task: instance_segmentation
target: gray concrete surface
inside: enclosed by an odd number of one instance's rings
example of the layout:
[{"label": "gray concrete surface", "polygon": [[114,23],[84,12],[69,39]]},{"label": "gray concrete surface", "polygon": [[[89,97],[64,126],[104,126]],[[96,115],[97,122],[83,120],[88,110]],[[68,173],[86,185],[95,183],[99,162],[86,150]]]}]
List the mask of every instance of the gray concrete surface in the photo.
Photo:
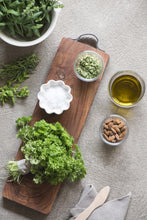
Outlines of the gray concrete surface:
[{"label": "gray concrete surface", "polygon": [[[132,192],[132,199],[126,220],[147,220],[147,140],[146,136],[147,132],[147,100],[145,95],[142,101],[134,108],[126,110],[114,106],[109,100],[107,88],[109,80],[113,74],[119,70],[131,69],[137,72],[147,81],[146,67],[147,49],[147,0],[104,0],[79,0],[62,0],[65,6],[61,13],[55,29],[49,38],[39,45],[27,48],[19,48],[8,45],[0,39],[0,63],[3,61],[8,62],[20,56],[28,53],[34,51],[40,56],[41,62],[32,76],[24,84],[29,86],[31,92],[29,97],[23,101],[18,100],[14,106],[7,104],[0,108],[0,195],[5,183],[6,172],[4,166],[7,161],[14,158],[21,142],[16,137],[15,121],[18,117],[31,115],[35,106],[37,99],[37,94],[41,85],[45,80],[54,56],[60,42],[63,37],[68,37],[75,38],[81,34],[86,33],[92,33],[98,36],[100,41],[99,46],[107,52],[110,56],[110,60],[88,116],[83,130],[78,143],[80,147],[87,169],[87,174],[86,178],[79,182],[73,183],[63,183],[59,193],[51,211],[48,216],[44,216],[34,211],[9,201],[4,202],[1,195],[0,204],[0,220],[22,220],[31,219],[64,220],[68,219],[70,208],[74,206],[77,202],[84,185],[91,182],[98,190],[106,185],[110,185],[111,189],[109,200],[126,194],[130,191]],[[99,127],[102,119],[112,113],[116,113],[125,117],[129,123],[130,133],[126,142],[121,146],[114,148],[106,146],[101,142],[99,135]]]}]

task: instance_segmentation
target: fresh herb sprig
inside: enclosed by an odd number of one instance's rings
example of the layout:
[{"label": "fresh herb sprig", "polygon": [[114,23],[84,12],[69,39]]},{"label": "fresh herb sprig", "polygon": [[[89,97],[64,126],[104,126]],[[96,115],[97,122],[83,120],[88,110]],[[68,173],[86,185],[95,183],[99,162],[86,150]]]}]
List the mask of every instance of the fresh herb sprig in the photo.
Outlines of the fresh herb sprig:
[{"label": "fresh herb sprig", "polygon": [[13,61],[9,64],[2,64],[3,69],[0,69],[0,78],[8,80],[12,82],[17,82],[21,83],[22,82],[27,78],[29,78],[29,74],[35,69],[39,62],[40,61],[38,57],[35,53],[32,53],[32,54],[25,56],[22,57],[14,61]]},{"label": "fresh herb sprig", "polygon": [[46,24],[50,24],[51,22],[51,13],[53,9],[59,7],[63,7],[63,5],[58,3],[58,0],[29,0],[25,1],[19,0],[0,0],[0,30],[9,32],[9,34],[13,37],[19,36],[26,39],[34,39],[38,37],[40,37],[42,31]]},{"label": "fresh herb sprig", "polygon": [[31,120],[32,120],[32,116],[27,116],[29,117],[22,117],[17,119],[16,121],[16,125],[17,129],[23,128],[24,126],[28,125]]},{"label": "fresh herb sprig", "polygon": [[30,73],[35,69],[39,62],[39,60],[38,56],[34,53],[29,55],[19,58],[19,59],[14,61],[9,64],[4,64],[2,65],[3,67],[4,68],[0,69],[0,79],[1,79],[6,82],[5,83],[4,85],[0,85],[0,102],[1,102],[3,106],[5,102],[12,102],[14,105],[15,101],[15,97],[20,98],[24,98],[28,96],[29,95],[29,91],[27,86],[20,88],[20,83],[24,82],[25,80],[26,79],[30,77]]}]

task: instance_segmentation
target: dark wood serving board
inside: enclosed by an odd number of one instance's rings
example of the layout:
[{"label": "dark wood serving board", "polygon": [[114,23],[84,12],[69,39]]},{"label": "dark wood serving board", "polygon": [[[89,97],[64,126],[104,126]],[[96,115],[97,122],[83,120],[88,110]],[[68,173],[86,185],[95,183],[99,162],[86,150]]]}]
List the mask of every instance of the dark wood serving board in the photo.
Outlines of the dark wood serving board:
[{"label": "dark wood serving board", "polygon": [[[109,57],[109,55],[102,51],[83,43],[78,42],[67,38],[63,38],[60,44],[51,66],[49,73],[47,77],[46,82],[51,79],[58,80],[62,80],[71,87],[71,92],[73,96],[73,100],[69,110],[65,111],[60,115],[56,115],[54,114],[48,115],[44,110],[39,107],[38,102],[37,103],[33,113],[33,119],[30,125],[33,125],[35,121],[39,121],[40,119],[44,119],[48,122],[54,122],[59,121],[75,139],[75,143],[77,142],[86,119],[87,115],[92,103],[100,83],[102,77],[96,81],[89,83],[80,81],[74,74],[73,65],[75,59],[77,55],[81,52],[85,50],[91,50],[95,51],[101,55],[103,59],[104,65],[104,70],[105,70]],[[40,184],[35,184],[32,180],[32,176],[28,173],[23,179],[20,185],[13,183],[6,183],[3,190],[3,197],[45,214],[49,213],[51,209],[61,185],[52,186],[48,183]],[[23,155],[21,151],[21,145],[17,154],[15,160],[19,160],[23,158]]]}]

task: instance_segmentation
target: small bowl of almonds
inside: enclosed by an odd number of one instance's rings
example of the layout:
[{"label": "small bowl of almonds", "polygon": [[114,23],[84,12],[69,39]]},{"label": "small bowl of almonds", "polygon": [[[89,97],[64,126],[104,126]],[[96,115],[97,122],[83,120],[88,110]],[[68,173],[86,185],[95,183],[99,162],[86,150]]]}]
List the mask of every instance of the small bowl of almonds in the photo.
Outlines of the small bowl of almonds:
[{"label": "small bowl of almonds", "polygon": [[119,115],[111,115],[107,117],[102,121],[100,128],[100,135],[102,139],[104,142],[105,143],[112,146],[116,146],[124,142],[127,138],[129,133],[129,129],[128,124],[126,120],[126,119]]}]

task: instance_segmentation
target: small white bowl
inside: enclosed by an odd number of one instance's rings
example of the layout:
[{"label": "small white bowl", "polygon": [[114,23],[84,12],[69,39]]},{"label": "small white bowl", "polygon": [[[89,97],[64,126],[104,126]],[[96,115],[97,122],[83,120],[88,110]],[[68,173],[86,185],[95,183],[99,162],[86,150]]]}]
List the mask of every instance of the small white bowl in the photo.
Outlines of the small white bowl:
[{"label": "small white bowl", "polygon": [[54,114],[59,114],[63,113],[64,110],[68,110],[70,106],[70,102],[72,101],[73,97],[71,94],[71,88],[65,84],[62,80],[54,81],[55,80],[51,80],[46,83],[47,84],[42,84],[40,88],[40,90],[37,96],[39,100],[39,106],[43,109],[49,114],[56,113]]},{"label": "small white bowl", "polygon": [[55,27],[55,26],[57,22],[58,17],[61,10],[61,8],[54,8],[52,14],[52,20],[47,30],[38,38],[34,40],[28,41],[13,38],[7,34],[1,31],[0,32],[0,38],[7,43],[15,46],[22,47],[26,47],[35,45],[40,43],[46,39],[52,32]]}]

